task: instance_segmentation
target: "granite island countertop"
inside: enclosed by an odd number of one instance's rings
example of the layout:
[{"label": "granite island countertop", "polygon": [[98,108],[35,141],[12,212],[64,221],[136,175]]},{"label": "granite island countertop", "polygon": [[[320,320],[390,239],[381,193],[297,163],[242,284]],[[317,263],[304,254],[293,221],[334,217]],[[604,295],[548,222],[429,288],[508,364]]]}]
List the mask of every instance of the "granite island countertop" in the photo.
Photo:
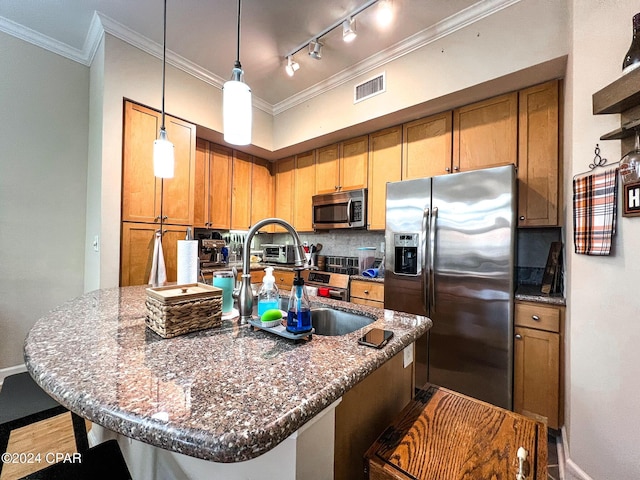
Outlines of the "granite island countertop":
[{"label": "granite island countertop", "polygon": [[[164,340],[145,327],[145,290],[143,286],[97,290],[68,302],[52,311],[36,323],[25,340],[25,362],[29,371],[39,385],[65,407],[108,429],[161,448],[216,462],[238,462],[254,458],[272,449],[388,360],[427,331],[432,323],[428,318],[311,296],[311,302],[376,317],[372,325],[343,336],[313,336],[312,340],[296,343],[261,330],[251,330],[248,325],[239,325],[237,319],[224,319],[221,327]],[[372,326],[392,330],[395,335],[385,348],[378,350],[358,345],[357,339]]]}]

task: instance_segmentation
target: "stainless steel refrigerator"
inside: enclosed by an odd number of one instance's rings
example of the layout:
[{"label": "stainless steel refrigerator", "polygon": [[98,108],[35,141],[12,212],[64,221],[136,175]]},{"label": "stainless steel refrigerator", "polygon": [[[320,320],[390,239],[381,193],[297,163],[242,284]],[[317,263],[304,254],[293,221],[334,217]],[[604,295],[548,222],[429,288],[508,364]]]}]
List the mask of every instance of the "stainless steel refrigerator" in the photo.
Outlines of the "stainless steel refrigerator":
[{"label": "stainless steel refrigerator", "polygon": [[387,184],[385,250],[385,308],[428,316],[434,321],[431,330],[416,343],[416,386],[420,387],[427,381],[508,409],[512,409],[513,349],[513,302],[515,266],[516,187],[515,166],[505,166]]}]

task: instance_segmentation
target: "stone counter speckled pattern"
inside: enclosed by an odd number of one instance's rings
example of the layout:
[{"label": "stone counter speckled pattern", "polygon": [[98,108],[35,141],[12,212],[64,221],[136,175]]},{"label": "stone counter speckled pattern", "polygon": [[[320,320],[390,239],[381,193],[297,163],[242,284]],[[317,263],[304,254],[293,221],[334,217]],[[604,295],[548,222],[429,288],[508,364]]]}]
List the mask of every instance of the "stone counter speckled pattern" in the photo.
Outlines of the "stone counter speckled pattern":
[{"label": "stone counter speckled pattern", "polygon": [[565,306],[566,304],[565,298],[561,295],[557,294],[549,295],[541,293],[539,285],[519,285],[514,296],[515,300],[532,302],[552,305],[561,306]]},{"label": "stone counter speckled pattern", "polygon": [[[313,297],[311,301],[378,318],[369,326],[343,336],[327,337],[314,335],[312,340],[296,343],[260,330],[253,331],[235,320],[224,320],[221,327],[164,340],[145,327],[145,287],[126,287],[94,291],[64,304],[38,321],[29,333],[25,342],[25,359],[28,370],[37,382],[65,407],[108,429],[161,448],[216,462],[238,462],[256,457],[270,450],[393,356],[426,332],[432,324],[428,318]],[[356,340],[373,325],[396,333],[385,349],[378,350],[358,345]]]}]

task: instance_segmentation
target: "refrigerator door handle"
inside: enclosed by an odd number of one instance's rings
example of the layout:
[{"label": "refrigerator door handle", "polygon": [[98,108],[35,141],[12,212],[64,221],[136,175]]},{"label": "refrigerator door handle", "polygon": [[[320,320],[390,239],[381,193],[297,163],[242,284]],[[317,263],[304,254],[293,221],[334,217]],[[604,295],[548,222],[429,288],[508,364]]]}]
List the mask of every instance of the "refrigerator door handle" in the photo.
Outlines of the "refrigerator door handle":
[{"label": "refrigerator door handle", "polygon": [[[421,271],[424,278],[428,281],[423,290],[422,295],[423,306],[425,312],[429,313],[428,304],[429,292],[430,288],[429,279],[425,274],[427,270],[427,258],[426,258],[429,254],[429,248],[423,248],[421,258]],[[428,207],[423,209],[422,228],[422,237],[426,244],[427,234],[427,227],[429,223],[430,215],[430,210]]]},{"label": "refrigerator door handle", "polygon": [[431,311],[436,311],[435,278],[435,269],[436,247],[436,224],[438,211],[438,207],[433,207],[430,217],[429,246],[430,257],[429,255],[429,276],[430,298],[430,307]]}]

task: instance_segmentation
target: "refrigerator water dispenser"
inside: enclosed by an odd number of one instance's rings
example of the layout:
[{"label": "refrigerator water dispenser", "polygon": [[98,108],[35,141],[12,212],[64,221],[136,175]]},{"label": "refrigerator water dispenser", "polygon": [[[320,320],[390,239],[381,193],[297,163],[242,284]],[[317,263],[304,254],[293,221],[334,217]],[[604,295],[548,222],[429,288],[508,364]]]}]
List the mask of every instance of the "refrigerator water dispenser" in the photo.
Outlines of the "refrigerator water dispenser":
[{"label": "refrigerator water dispenser", "polygon": [[394,236],[395,262],[394,269],[394,273],[408,275],[417,275],[418,271],[418,257],[419,235],[418,233],[396,233]]}]

